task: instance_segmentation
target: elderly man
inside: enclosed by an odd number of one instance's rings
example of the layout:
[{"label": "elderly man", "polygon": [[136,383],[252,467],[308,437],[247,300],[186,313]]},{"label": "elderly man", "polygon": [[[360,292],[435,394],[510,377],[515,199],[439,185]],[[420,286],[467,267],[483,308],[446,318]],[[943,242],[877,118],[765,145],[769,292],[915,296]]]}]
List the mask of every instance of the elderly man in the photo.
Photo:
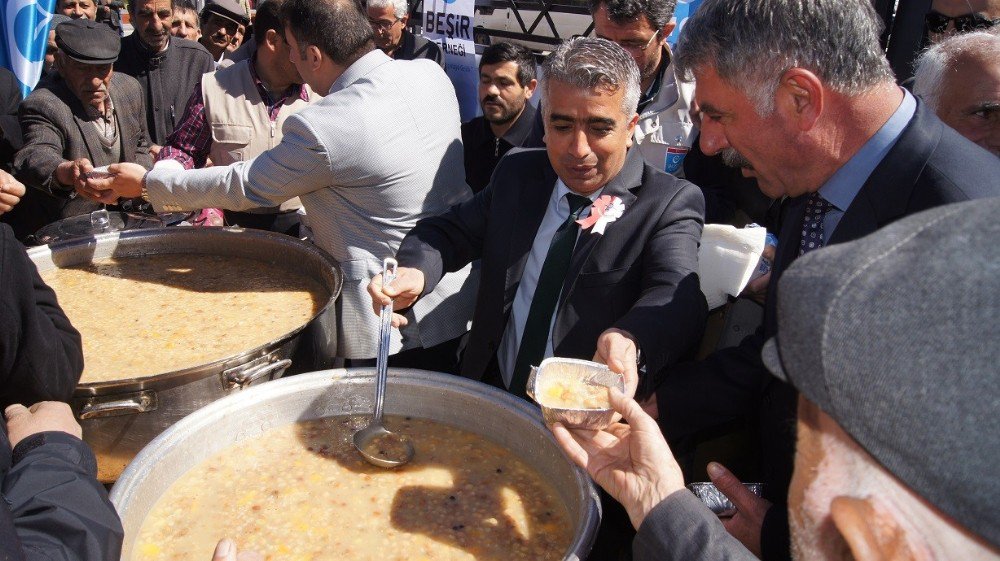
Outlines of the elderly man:
[{"label": "elderly man", "polygon": [[151,151],[154,155],[178,125],[185,105],[204,74],[214,71],[213,57],[197,42],[171,36],[170,31],[174,7],[172,0],[132,0],[128,6],[135,32],[121,40],[121,53],[115,70],[136,78],[142,87],[145,97],[147,129],[153,144]]},{"label": "elderly man", "polygon": [[635,151],[628,151],[637,118],[635,110],[640,94],[637,67],[625,51],[607,40],[580,38],[563,43],[545,62],[542,91],[548,149],[511,152],[499,163],[489,187],[470,201],[416,225],[398,251],[399,278],[388,288],[376,276],[369,287],[376,309],[392,301],[395,309],[405,309],[435,287],[443,273],[460,269],[473,260],[482,259],[482,280],[462,373],[524,397],[529,368],[549,356],[596,359],[625,375],[628,388],[634,393],[638,384],[637,359],[654,371],[682,357],[699,338],[705,317],[705,302],[697,286],[697,245],[703,221],[703,199],[697,187],[649,167]]},{"label": "elderly man", "polygon": [[[372,32],[362,11],[352,0],[285,0],[281,14],[293,63],[315,92],[326,94],[323,99],[284,120],[282,143],[251,160],[199,170],[181,171],[154,169],[145,177],[140,166],[112,166],[116,179],[92,182],[93,187],[107,190],[104,201],[142,193],[157,209],[217,207],[238,210],[279,204],[299,195],[308,214],[316,243],[340,262],[345,281],[337,309],[338,324],[336,353],[347,359],[374,359],[379,322],[371,313],[365,286],[419,219],[438,214],[472,196],[463,180],[458,104],[445,72],[431,61],[394,61],[374,47]],[[412,325],[393,336],[392,351],[440,348],[445,355],[457,349],[471,315],[474,284],[467,269],[449,276],[411,312]],[[412,126],[398,127],[400,111],[412,117]],[[420,148],[420,158],[412,158],[415,147]]]},{"label": "elderly man", "polygon": [[462,131],[466,176],[467,182],[475,193],[486,188],[498,162],[512,148],[521,146],[530,132],[536,112],[530,101],[537,85],[534,54],[527,48],[511,43],[499,42],[484,49],[479,66],[479,96],[483,115],[462,124]]},{"label": "elderly man", "polygon": [[976,32],[958,35],[936,44],[922,54],[917,63],[913,86],[913,92],[948,125],[970,140],[1000,157],[1000,29],[989,32]]},{"label": "elderly man", "polygon": [[56,7],[56,13],[64,15],[73,19],[78,19],[82,18],[92,20],[96,19],[98,4],[97,0],[57,0]]},{"label": "elderly man", "polygon": [[[997,274],[1000,198],[945,206],[909,217],[861,240],[805,256],[785,273],[779,291],[778,336],[764,347],[764,361],[775,376],[800,390],[795,473],[789,498],[794,559],[805,561],[955,559],[1000,560],[1000,525],[995,510],[1000,484],[983,473],[994,473],[1000,452],[1000,411],[994,390],[999,382],[994,345],[984,344],[983,335],[1000,329],[1000,302],[993,293]],[[639,532],[632,547],[636,561],[757,559],[724,531],[723,524],[684,487],[682,475],[655,423],[634,402],[616,393],[611,402],[628,420],[600,432],[572,431],[555,424],[552,431],[569,456],[624,505]]]},{"label": "elderly man", "polygon": [[202,35],[200,39],[201,44],[207,49],[217,63],[240,47],[246,32],[246,27],[250,22],[248,15],[236,0],[208,0],[201,14],[201,23]]},{"label": "elderly man", "polygon": [[[286,118],[319,99],[303,81],[290,57],[289,45],[284,39],[279,10],[284,0],[267,0],[257,11],[255,21],[256,51],[249,61],[243,61],[204,76],[188,103],[177,131],[170,136],[159,157],[157,168],[173,164],[179,169],[203,168],[209,158],[216,165],[228,165],[234,162],[252,159],[281,143],[283,127]],[[299,198],[294,198],[278,207],[261,208],[245,212],[226,211],[226,223],[299,235]]]},{"label": "elderly man", "polygon": [[176,0],[174,4],[173,16],[170,25],[170,31],[173,36],[186,39],[197,42],[201,36],[200,20],[197,8],[195,4],[192,0]]},{"label": "elderly man", "polygon": [[148,169],[152,164],[148,149],[149,143],[144,121],[145,112],[141,88],[133,78],[112,71],[119,52],[121,39],[106,25],[82,19],[59,24],[56,31],[59,50],[55,58],[60,77],[34,90],[21,104],[19,114],[25,144],[13,161],[15,176],[27,186],[39,191],[32,194],[39,207],[32,212],[34,230],[58,219],[90,212],[100,207],[99,203],[86,197],[94,194],[81,189],[82,198],[75,189],[83,187],[84,175],[96,167],[121,162],[133,162]]},{"label": "elderly man", "polygon": [[423,37],[415,35],[406,28],[409,17],[409,8],[407,0],[369,0],[367,7],[368,20],[374,32],[376,46],[392,58],[400,60],[412,60],[420,58],[426,58],[432,60],[445,67],[444,56],[438,44]]},{"label": "elderly man", "polygon": [[[806,4],[793,0],[706,0],[687,22],[678,47],[678,73],[697,79],[696,100],[702,112],[700,145],[706,154],[724,153],[732,161],[740,162],[745,175],[755,177],[761,189],[772,198],[785,197],[780,216],[777,253],[771,274],[762,329],[733,348],[720,351],[699,362],[668,369],[656,403],[666,434],[674,438],[749,415],[759,415],[767,499],[783,505],[790,476],[796,399],[792,388],[768,376],[759,358],[764,339],[775,334],[776,284],[782,273],[798,255],[868,234],[906,215],[946,203],[1000,195],[1000,161],[950,129],[897,85],[879,44],[880,21],[867,0],[817,0]],[[761,547],[759,529],[746,528],[745,540],[769,559],[788,541],[770,530],[784,525],[775,519],[764,522],[769,539]],[[830,41],[815,42],[817,35]]]},{"label": "elderly man", "polygon": [[1000,23],[1000,0],[933,0],[925,19],[928,40],[933,44],[955,34],[988,29]]}]

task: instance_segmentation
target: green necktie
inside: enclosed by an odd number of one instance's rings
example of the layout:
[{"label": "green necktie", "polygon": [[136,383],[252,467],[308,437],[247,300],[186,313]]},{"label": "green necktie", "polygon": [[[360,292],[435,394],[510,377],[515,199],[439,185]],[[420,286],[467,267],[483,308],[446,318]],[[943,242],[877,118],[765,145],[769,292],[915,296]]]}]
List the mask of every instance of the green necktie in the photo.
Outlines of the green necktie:
[{"label": "green necktie", "polygon": [[570,207],[570,214],[553,236],[537,282],[516,359],[509,388],[510,392],[526,399],[526,385],[531,366],[540,364],[546,349],[551,322],[570,263],[580,226],[575,222],[581,213],[592,201],[588,198],[568,192],[566,196]]}]

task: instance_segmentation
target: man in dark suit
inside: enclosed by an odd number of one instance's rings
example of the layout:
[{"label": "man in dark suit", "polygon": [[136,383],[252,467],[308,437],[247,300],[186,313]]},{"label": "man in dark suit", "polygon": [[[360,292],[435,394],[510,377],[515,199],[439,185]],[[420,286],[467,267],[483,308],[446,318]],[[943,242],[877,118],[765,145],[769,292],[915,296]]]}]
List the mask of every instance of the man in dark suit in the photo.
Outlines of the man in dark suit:
[{"label": "man in dark suit", "polygon": [[[744,509],[727,525],[731,531],[764,560],[788,557],[787,522],[780,520],[791,474],[796,408],[795,389],[769,376],[759,357],[764,340],[776,334],[776,291],[781,274],[798,256],[826,245],[855,240],[909,214],[952,202],[1000,195],[1000,161],[954,132],[897,85],[879,44],[879,20],[868,0],[824,0],[804,4],[793,0],[769,0],[765,9],[750,0],[706,0],[685,26],[678,49],[678,71],[697,79],[696,100],[702,111],[701,147],[707,155],[721,153],[727,162],[743,167],[744,175],[756,177],[762,190],[772,198],[784,197],[776,258],[770,277],[763,327],[736,347],[717,352],[705,360],[668,369],[650,409],[656,409],[668,438],[676,438],[747,415],[759,417],[765,496],[779,508],[762,503]],[[712,467],[717,482],[733,477]],[[914,304],[933,295],[914,295]]]},{"label": "man in dark suit", "polygon": [[97,167],[123,162],[131,162],[152,167],[142,91],[134,78],[113,72],[112,66],[119,54],[120,39],[109,27],[85,19],[78,19],[58,25],[57,32],[59,78],[33,91],[20,106],[19,117],[24,137],[24,148],[19,151],[14,162],[15,176],[31,189],[28,196],[14,210],[27,213],[19,237],[61,218],[87,213],[100,207],[99,203],[79,197],[75,187],[85,194],[84,175]]},{"label": "man in dark suit", "polygon": [[[368,286],[377,308],[395,298],[394,308],[402,310],[433,288],[442,275],[481,258],[482,272],[471,334],[462,367],[462,375],[488,382],[523,396],[529,367],[549,356],[595,359],[624,374],[630,392],[635,392],[638,379],[637,358],[653,370],[682,358],[701,335],[707,308],[697,280],[697,248],[703,223],[704,201],[698,188],[646,165],[636,152],[629,153],[639,93],[638,67],[624,50],[607,40],[579,38],[563,44],[546,60],[544,99],[547,150],[512,151],[498,165],[491,184],[474,198],[442,215],[422,220],[405,238],[398,253],[399,277],[392,286],[383,289],[379,275]],[[603,72],[586,73],[593,65]]]}]

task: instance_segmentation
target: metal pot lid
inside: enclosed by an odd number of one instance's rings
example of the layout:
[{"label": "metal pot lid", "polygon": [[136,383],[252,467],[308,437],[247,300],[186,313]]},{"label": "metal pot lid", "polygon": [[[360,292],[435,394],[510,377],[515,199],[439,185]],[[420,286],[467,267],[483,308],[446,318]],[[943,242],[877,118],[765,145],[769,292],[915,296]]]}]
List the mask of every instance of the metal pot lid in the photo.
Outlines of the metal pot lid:
[{"label": "metal pot lid", "polygon": [[131,230],[155,228],[177,225],[186,219],[191,213],[162,213],[154,215],[116,211],[102,210],[94,211],[88,214],[70,217],[51,223],[36,232],[33,236],[39,244],[47,244],[104,233]]}]

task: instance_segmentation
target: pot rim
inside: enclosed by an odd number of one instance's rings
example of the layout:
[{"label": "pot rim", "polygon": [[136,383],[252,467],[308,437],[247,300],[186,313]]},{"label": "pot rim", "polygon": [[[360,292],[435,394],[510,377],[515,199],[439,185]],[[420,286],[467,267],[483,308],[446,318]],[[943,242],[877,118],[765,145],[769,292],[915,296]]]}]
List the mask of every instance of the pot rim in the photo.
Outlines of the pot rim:
[{"label": "pot rim", "polygon": [[[190,414],[171,426],[146,445],[128,465],[112,488],[108,497],[124,521],[129,515],[127,507],[140,488],[151,468],[157,464],[161,456],[184,444],[185,439],[202,431],[211,431],[219,420],[231,414],[231,409],[259,408],[287,396],[311,390],[318,393],[333,384],[342,383],[365,385],[374,385],[375,371],[371,368],[340,368],[295,375],[241,391],[222,398]],[[572,521],[575,536],[567,549],[564,561],[574,561],[586,558],[593,545],[601,518],[601,502],[595,486],[587,473],[567,458],[544,423],[540,410],[528,402],[500,389],[470,379],[443,373],[407,368],[390,368],[390,380],[416,382],[431,389],[452,390],[458,389],[487,398],[498,406],[520,416],[536,427],[560,454],[574,475],[580,510],[576,519]],[[238,442],[253,435],[243,435],[234,440]]]},{"label": "pot rim", "polygon": [[[267,231],[234,227],[167,227],[111,232],[61,241],[28,249],[27,254],[37,268],[37,260],[50,259],[62,252],[90,246],[95,248],[113,243],[115,250],[121,242],[123,249],[136,242],[151,238],[200,236],[221,239],[233,239],[226,236],[237,235],[240,244],[251,243],[254,238],[292,247],[315,258],[332,270],[335,287],[321,282],[331,293],[325,305],[303,324],[278,338],[251,349],[206,363],[150,376],[117,379],[108,381],[78,383],[73,398],[85,398],[113,394],[166,389],[218,374],[224,370],[245,364],[257,358],[265,356],[293,339],[318,318],[327,313],[341,293],[343,282],[343,275],[337,262],[325,250],[288,235]],[[149,254],[170,254],[170,251],[150,251]],[[209,255],[218,253],[204,252]],[[162,248],[169,250],[169,245]]]}]

